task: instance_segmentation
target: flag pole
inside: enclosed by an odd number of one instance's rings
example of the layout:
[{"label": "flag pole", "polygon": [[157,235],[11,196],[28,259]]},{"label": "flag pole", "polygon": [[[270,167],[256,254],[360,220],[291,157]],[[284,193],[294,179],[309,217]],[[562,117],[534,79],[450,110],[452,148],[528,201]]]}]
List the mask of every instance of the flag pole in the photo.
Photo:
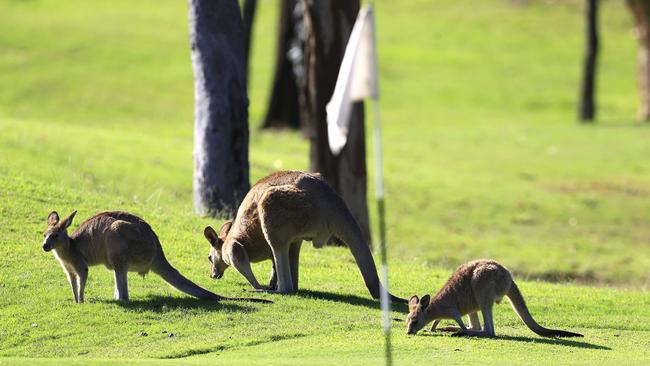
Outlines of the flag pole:
[{"label": "flag pole", "polygon": [[379,243],[381,262],[381,275],[383,284],[380,295],[380,302],[383,315],[383,326],[385,341],[385,350],[386,366],[392,366],[390,307],[390,299],[388,291],[388,285],[387,265],[385,211],[382,160],[381,131],[378,98],[373,98],[374,132],[373,131],[374,149],[375,171],[375,184],[379,225]]},{"label": "flag pole", "polygon": [[388,283],[387,266],[386,233],[381,133],[377,68],[376,39],[372,0],[369,5],[361,9],[353,27],[343,58],[332,97],[326,107],[329,145],[333,154],[338,155],[346,143],[349,126],[349,115],[352,102],[362,100],[367,98],[372,100],[374,120],[373,136],[375,171],[375,184],[379,226],[379,246],[381,261],[381,271],[380,302],[383,318],[383,328],[385,339],[385,353],[386,365],[392,366],[391,339],[390,301]]},{"label": "flag pole", "polygon": [[385,209],[384,193],[383,170],[383,164],[380,116],[377,67],[376,40],[376,26],[374,18],[374,5],[372,1],[368,6],[368,11],[373,17],[372,28],[372,54],[372,59],[375,63],[374,72],[375,89],[372,98],[374,123],[373,130],[374,159],[375,163],[375,186],[378,212],[379,240],[379,245],[381,261],[381,281],[380,304],[383,316],[383,327],[385,342],[385,358],[387,366],[392,366],[391,328],[390,311],[391,306],[390,302],[387,263],[386,236]]}]

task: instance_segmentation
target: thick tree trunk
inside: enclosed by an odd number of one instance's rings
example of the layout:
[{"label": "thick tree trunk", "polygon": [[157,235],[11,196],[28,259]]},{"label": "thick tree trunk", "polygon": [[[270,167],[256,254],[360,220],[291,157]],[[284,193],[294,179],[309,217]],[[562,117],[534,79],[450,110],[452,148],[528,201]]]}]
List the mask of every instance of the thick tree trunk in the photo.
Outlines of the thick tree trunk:
[{"label": "thick tree trunk", "polygon": [[626,2],[634,17],[636,32],[637,37],[639,41],[638,64],[638,74],[640,97],[640,104],[639,115],[641,119],[650,122],[650,1],[646,0],[627,0]]},{"label": "thick tree trunk", "polygon": [[586,0],[585,16],[586,26],[586,42],[584,63],[580,105],[579,115],[581,122],[590,122],[594,120],[596,111],[595,102],[595,85],[597,58],[599,46],[598,27],[597,19],[598,15],[598,4],[599,0]]},{"label": "thick tree trunk", "polygon": [[332,95],[347,41],[359,9],[359,0],[302,0],[305,4],[304,23],[306,38],[304,55],[305,77],[298,85],[302,124],[310,140],[310,167],[312,171],[320,172],[325,178],[343,198],[361,227],[366,238],[370,244],[370,234],[366,194],[367,176],[366,171],[364,114],[363,103],[356,103],[351,114],[350,131],[347,144],[338,156],[334,156],[329,149],[325,108]]},{"label": "thick tree trunk", "polygon": [[248,101],[246,87],[244,32],[239,6],[236,0],[189,0],[189,16],[191,53],[195,84],[194,174],[193,186],[194,208],[198,214],[227,217],[232,215],[249,189],[248,132]]},{"label": "thick tree trunk", "polygon": [[[294,15],[298,0],[282,0],[279,18],[276,52],[275,72],[268,109],[261,128],[276,128],[287,127],[295,129],[300,128],[300,115],[298,101],[297,79],[294,68],[294,62],[302,65],[302,51],[298,32],[302,30],[302,17],[298,14]],[[293,59],[289,54],[293,47]]]}]

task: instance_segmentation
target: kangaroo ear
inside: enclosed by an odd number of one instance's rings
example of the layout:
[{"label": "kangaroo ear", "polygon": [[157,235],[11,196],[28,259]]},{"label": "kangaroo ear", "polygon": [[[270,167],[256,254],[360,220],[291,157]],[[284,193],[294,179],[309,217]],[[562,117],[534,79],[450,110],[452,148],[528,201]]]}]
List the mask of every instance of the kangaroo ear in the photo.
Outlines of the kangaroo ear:
[{"label": "kangaroo ear", "polygon": [[58,223],[60,219],[58,214],[56,211],[52,211],[48,216],[47,218],[47,222],[49,226],[53,226],[57,224]]},{"label": "kangaroo ear", "polygon": [[232,221],[226,221],[222,226],[220,230],[219,237],[219,238],[224,239],[226,237],[232,226]]},{"label": "kangaroo ear", "polygon": [[429,304],[430,300],[430,296],[428,295],[424,295],[420,300],[419,304],[424,308],[426,308]]},{"label": "kangaroo ear", "polygon": [[211,226],[207,226],[204,230],[204,235],[205,237],[211,244],[213,247],[217,243],[218,239],[217,233],[215,231]]},{"label": "kangaroo ear", "polygon": [[77,212],[75,209],[66,219],[65,219],[63,224],[65,228],[68,228],[71,224]]},{"label": "kangaroo ear", "polygon": [[414,311],[417,306],[419,302],[419,300],[418,296],[415,296],[415,295],[411,297],[408,304],[409,310],[410,311]]}]

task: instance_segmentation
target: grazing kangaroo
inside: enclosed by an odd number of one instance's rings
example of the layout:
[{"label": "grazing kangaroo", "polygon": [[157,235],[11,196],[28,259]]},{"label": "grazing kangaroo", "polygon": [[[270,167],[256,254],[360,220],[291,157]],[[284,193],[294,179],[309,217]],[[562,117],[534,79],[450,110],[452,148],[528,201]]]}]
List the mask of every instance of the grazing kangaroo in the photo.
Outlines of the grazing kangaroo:
[{"label": "grazing kangaroo", "polygon": [[[254,288],[259,290],[263,289],[252,272],[250,263],[269,259],[273,259],[274,263],[270,288],[275,291],[277,282],[277,293],[292,293],[298,290],[299,257],[302,240],[311,240],[315,247],[321,247],[334,238],[344,242],[350,249],[372,298],[379,299],[381,286],[371,252],[356,221],[342,199],[319,175],[295,171],[280,171],[259,180],[247,194],[239,208],[234,221],[224,223],[218,235],[212,227],[205,227],[204,234],[212,246],[208,258],[211,263],[213,278],[221,278],[226,268],[232,266],[245,277]],[[393,301],[406,303],[407,299],[403,299],[390,295]]]},{"label": "grazing kangaroo", "polygon": [[[456,335],[491,337],[495,336],[492,313],[494,303],[500,303],[503,297],[507,296],[514,310],[528,327],[538,335],[548,337],[582,337],[583,335],[566,331],[545,328],[541,326],[533,319],[517,286],[514,282],[510,272],[500,264],[492,260],[481,259],[469,262],[460,266],[447,281],[443,287],[431,301],[428,294],[419,299],[414,295],[409,301],[409,314],[406,320],[408,334],[415,334],[429,322],[435,321],[430,331],[434,331],[440,319],[453,319],[459,324],[460,330]],[[461,319],[465,314],[470,316],[470,329],[466,328]],[[484,325],[481,331],[477,314],[478,310],[482,311]]]},{"label": "grazing kangaroo", "polygon": [[102,264],[114,271],[115,285],[114,299],[119,300],[128,300],[127,271],[137,272],[143,276],[150,270],[159,275],[172,286],[181,291],[198,298],[213,300],[241,300],[257,302],[271,302],[267,300],[255,299],[233,299],[220,296],[198,286],[180,274],[166,259],[157,236],[149,225],[143,219],[125,212],[105,212],[99,213],[85,221],[68,237],[67,231],[77,211],[60,221],[58,213],[54,211],[49,214],[47,219],[48,227],[44,234],[44,239],[42,247],[44,251],[52,251],[68,277],[76,303],[84,303],[84,292],[89,266]]}]

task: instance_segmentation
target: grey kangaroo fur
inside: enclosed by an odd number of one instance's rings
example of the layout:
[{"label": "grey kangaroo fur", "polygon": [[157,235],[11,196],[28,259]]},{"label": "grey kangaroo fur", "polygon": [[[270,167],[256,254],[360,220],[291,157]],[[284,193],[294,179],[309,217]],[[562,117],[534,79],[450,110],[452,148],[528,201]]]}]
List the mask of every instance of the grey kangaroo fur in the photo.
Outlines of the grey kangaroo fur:
[{"label": "grey kangaroo fur", "polygon": [[44,234],[42,247],[45,252],[52,251],[66,274],[76,302],[84,303],[84,293],[89,266],[102,265],[114,272],[115,286],[114,299],[128,301],[127,272],[137,272],[143,276],[151,270],[177,289],[196,298],[218,301],[223,300],[235,300],[259,302],[271,302],[267,300],[223,297],[200,287],[181,275],[166,259],[158,238],[148,223],[136,216],[125,212],[101,212],[83,222],[69,237],[67,231],[77,211],[61,221],[56,211],[49,213],[47,220],[48,227]]},{"label": "grey kangaroo fur", "polygon": [[[298,290],[299,257],[302,240],[312,241],[315,247],[321,247],[334,238],[344,242],[352,253],[371,296],[375,299],[379,299],[381,286],[371,251],[357,223],[341,197],[318,175],[297,171],[280,171],[259,180],[247,194],[239,208],[235,220],[224,223],[218,235],[212,227],[206,227],[203,233],[212,246],[208,258],[211,263],[212,278],[221,278],[226,268],[232,266],[245,277],[254,288],[259,290],[263,289],[252,272],[250,263],[271,259],[274,263],[270,288],[274,289],[277,281],[277,293],[292,293]],[[407,300],[390,295],[393,301],[406,303]]]},{"label": "grey kangaroo fur", "polygon": [[[499,303],[504,296],[508,297],[513,309],[528,328],[540,336],[549,337],[584,337],[580,334],[561,330],[549,329],[541,326],[534,320],[529,311],[522,295],[512,278],[511,274],[505,267],[493,260],[481,259],[463,264],[455,271],[435,297],[431,300],[428,294],[419,299],[416,295],[409,300],[409,312],[407,320],[407,334],[415,334],[429,322],[434,321],[431,331],[435,330],[440,319],[453,319],[459,324],[460,330],[456,335],[491,337],[495,336],[492,311],[494,303]],[[469,315],[470,329],[465,326],[460,318],[465,315]],[[482,331],[477,313],[480,309],[483,316],[484,327]]]}]

